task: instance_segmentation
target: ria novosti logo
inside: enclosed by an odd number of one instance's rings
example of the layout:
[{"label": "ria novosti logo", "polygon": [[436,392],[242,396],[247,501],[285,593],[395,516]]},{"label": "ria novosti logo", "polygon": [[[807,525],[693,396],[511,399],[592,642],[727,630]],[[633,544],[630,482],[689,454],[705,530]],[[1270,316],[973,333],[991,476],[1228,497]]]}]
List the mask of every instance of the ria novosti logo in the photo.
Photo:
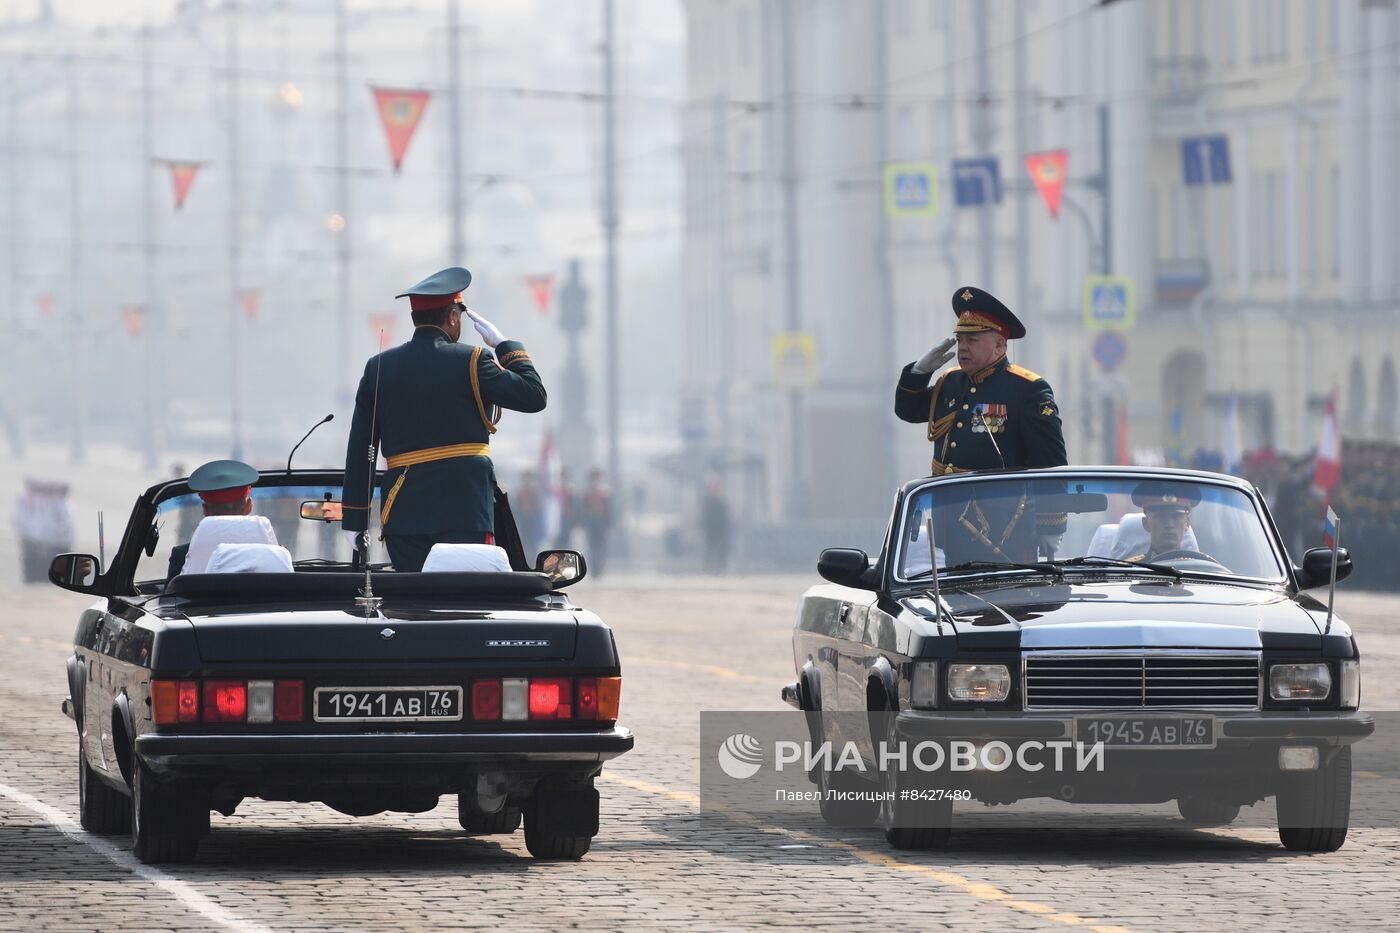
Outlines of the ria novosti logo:
[{"label": "ria novosti logo", "polygon": [[763,760],[762,746],[757,739],[747,733],[738,733],[730,736],[721,744],[717,757],[721,770],[732,779],[741,780],[752,777],[760,770]]}]

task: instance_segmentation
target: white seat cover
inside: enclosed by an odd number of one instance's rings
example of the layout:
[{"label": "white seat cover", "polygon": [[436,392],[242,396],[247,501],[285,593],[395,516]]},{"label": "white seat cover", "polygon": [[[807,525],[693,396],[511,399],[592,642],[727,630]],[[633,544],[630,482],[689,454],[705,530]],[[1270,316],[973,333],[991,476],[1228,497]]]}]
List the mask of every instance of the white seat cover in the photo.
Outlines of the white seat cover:
[{"label": "white seat cover", "polygon": [[[1150,535],[1143,525],[1143,513],[1131,513],[1123,515],[1119,523],[1111,552],[1108,556],[1121,559],[1147,553],[1150,548]],[[1188,526],[1183,536],[1181,550],[1198,550],[1198,545],[1194,530]]]},{"label": "white seat cover", "polygon": [[503,548],[493,545],[461,543],[438,543],[433,546],[422,568],[422,572],[508,572],[512,570],[508,557]]},{"label": "white seat cover", "polygon": [[215,548],[205,573],[289,573],[295,571],[290,553],[284,546],[257,543],[221,543]]},{"label": "white seat cover", "polygon": [[215,549],[221,544],[249,543],[274,545],[278,543],[270,521],[265,516],[250,515],[246,516],[207,516],[202,518],[192,537],[182,573],[206,573],[209,561]]},{"label": "white seat cover", "polygon": [[1117,523],[1106,523],[1100,525],[1094,534],[1088,548],[1085,552],[1086,556],[1092,556],[1107,557],[1111,556],[1116,533],[1119,527]]}]

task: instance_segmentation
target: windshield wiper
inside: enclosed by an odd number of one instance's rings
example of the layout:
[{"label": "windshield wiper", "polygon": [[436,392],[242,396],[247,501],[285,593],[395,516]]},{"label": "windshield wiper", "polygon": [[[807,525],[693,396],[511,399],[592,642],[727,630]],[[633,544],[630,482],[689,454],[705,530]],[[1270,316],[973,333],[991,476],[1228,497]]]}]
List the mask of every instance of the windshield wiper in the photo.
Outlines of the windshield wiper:
[{"label": "windshield wiper", "polygon": [[1124,559],[1100,556],[1083,556],[1054,562],[1057,566],[1083,566],[1101,564],[1138,568],[1145,568],[1160,573],[1170,575],[1179,580],[1183,578],[1182,570],[1163,564],[1144,561],[1132,561]]},{"label": "windshield wiper", "polygon": [[[1033,563],[978,560],[965,562],[951,566],[939,568],[940,573],[964,571],[1010,569],[1021,569],[1050,574],[1061,580],[1063,579],[1063,571],[1053,562],[1039,562]],[[931,575],[932,569],[920,571],[909,576],[909,580],[919,579]]]}]

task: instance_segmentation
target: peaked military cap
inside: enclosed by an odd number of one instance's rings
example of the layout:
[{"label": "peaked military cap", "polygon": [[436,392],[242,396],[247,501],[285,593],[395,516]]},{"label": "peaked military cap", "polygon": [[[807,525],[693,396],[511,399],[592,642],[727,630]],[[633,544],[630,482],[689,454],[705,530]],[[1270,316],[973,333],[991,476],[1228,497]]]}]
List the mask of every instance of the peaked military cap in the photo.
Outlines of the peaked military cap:
[{"label": "peaked military cap", "polygon": [[447,307],[461,300],[461,293],[471,284],[472,276],[467,269],[460,267],[450,267],[431,275],[395,296],[396,298],[409,297],[411,310],[416,311]]},{"label": "peaked military cap", "polygon": [[972,333],[988,331],[999,331],[1008,340],[1026,336],[1026,329],[1013,313],[998,299],[984,290],[971,286],[963,286],[952,295],[952,308],[959,321],[954,329],[954,333]]},{"label": "peaked military cap", "polygon": [[1146,481],[1135,488],[1132,494],[1133,503],[1146,511],[1163,509],[1189,512],[1201,501],[1200,489],[1187,485],[1170,483],[1159,481]]},{"label": "peaked military cap", "polygon": [[189,477],[188,485],[191,490],[197,492],[204,501],[214,503],[235,502],[247,497],[250,487],[257,482],[260,473],[251,466],[238,460],[217,460],[199,466]]}]

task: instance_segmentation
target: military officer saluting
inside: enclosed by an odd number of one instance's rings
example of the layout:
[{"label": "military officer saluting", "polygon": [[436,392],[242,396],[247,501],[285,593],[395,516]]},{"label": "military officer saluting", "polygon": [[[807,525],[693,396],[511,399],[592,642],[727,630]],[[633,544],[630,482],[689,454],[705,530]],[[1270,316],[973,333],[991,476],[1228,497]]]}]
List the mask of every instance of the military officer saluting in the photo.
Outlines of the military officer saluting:
[{"label": "military officer saluting", "polygon": [[[1010,310],[989,293],[969,285],[953,293],[952,304],[957,321],[953,336],[902,370],[896,391],[895,414],[902,420],[916,423],[927,422],[928,439],[935,444],[931,473],[937,474],[992,469],[1015,469],[1064,465],[1068,463],[1058,407],[1049,384],[1035,372],[1010,363],[1006,357],[1007,341],[1026,336],[1025,328]],[[958,368],[948,370],[930,387],[934,372],[953,357],[955,342]]]},{"label": "military officer saluting", "polygon": [[[494,325],[466,307],[461,296],[472,280],[469,270],[455,266],[430,276],[396,297],[409,297],[415,329],[411,340],[369,359],[358,389],[346,453],[343,527],[356,547],[369,524],[371,451],[377,444],[388,462],[380,497],[380,518],[384,541],[395,570],[419,572],[434,543],[494,543],[495,475],[488,447],[502,409],[536,413],[546,406],[546,391],[522,343],[505,339]],[[459,343],[463,315],[470,317],[486,348]]]}]

